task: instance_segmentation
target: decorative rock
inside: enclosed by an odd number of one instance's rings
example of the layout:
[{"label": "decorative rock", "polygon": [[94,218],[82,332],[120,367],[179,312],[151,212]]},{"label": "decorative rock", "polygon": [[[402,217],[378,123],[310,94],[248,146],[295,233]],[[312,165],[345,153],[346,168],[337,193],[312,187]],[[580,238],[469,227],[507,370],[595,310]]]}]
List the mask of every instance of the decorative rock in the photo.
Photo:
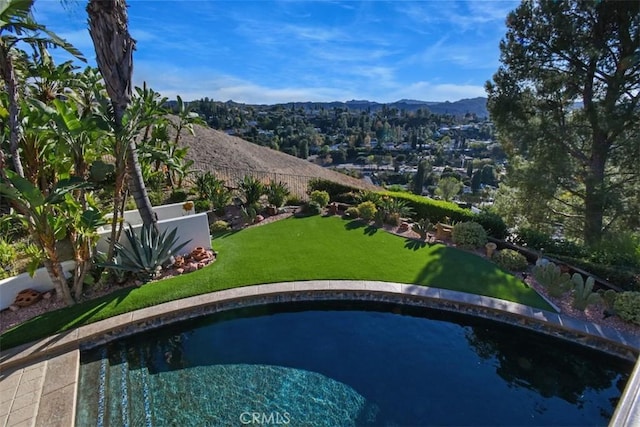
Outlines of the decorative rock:
[{"label": "decorative rock", "polygon": [[204,262],[200,262],[197,264],[197,268],[200,269],[204,267],[205,267],[206,264]]},{"label": "decorative rock", "polygon": [[26,307],[31,305],[38,301],[42,298],[42,294],[39,292],[32,289],[26,289],[18,293],[13,303],[19,307]]},{"label": "decorative rock", "polygon": [[409,223],[403,221],[399,227],[398,232],[402,233],[408,231],[409,229]]},{"label": "decorative rock", "polygon": [[47,299],[47,300],[51,298],[52,297],[52,293],[51,292],[47,292],[42,295],[43,299]]},{"label": "decorative rock", "polygon": [[277,207],[273,205],[269,205],[267,208],[267,213],[269,216],[273,216],[278,214],[278,209]]},{"label": "decorative rock", "polygon": [[191,252],[190,256],[194,261],[198,262],[206,258],[207,256],[207,251],[202,247],[197,247]]},{"label": "decorative rock", "polygon": [[185,270],[186,269],[179,267],[181,268],[176,268],[175,271],[178,275],[183,274]]},{"label": "decorative rock", "polygon": [[265,219],[264,216],[260,215],[257,215],[255,218],[254,223],[258,223],[263,221]]},{"label": "decorative rock", "polygon": [[176,267],[180,267],[184,266],[185,262],[185,260],[183,256],[176,256],[175,259],[174,266]]},{"label": "decorative rock", "polygon": [[16,305],[13,305],[13,304],[8,307],[12,312],[15,312],[19,310],[21,308]]}]

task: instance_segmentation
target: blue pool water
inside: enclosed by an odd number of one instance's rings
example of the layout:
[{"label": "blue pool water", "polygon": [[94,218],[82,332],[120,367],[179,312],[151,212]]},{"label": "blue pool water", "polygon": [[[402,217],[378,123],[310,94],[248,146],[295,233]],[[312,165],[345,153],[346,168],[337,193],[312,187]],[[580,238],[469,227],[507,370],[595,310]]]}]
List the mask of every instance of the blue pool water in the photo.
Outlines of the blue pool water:
[{"label": "blue pool water", "polygon": [[187,426],[289,425],[294,426],[506,425],[513,426],[607,425],[633,365],[629,362],[533,332],[465,316],[387,304],[328,302],[262,306],[222,313],[182,323],[115,342],[83,353],[76,425]]}]

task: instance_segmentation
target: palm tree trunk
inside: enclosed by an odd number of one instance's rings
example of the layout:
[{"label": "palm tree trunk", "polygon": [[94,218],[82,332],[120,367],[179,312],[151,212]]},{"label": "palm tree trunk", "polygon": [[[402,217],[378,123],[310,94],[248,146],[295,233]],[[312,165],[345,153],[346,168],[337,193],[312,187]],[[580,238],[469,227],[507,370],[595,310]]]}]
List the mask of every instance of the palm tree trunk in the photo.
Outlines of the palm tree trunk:
[{"label": "palm tree trunk", "polygon": [[54,249],[53,251],[47,250],[46,256],[43,263],[56,290],[58,298],[62,298],[67,305],[70,306],[76,303],[71,295],[69,287],[67,284],[61,264]]},{"label": "palm tree trunk", "polygon": [[134,139],[129,140],[127,156],[127,169],[129,177],[129,190],[134,199],[136,206],[145,225],[156,225],[157,221],[157,217],[152,208],[144,182],[140,165],[138,160],[136,144]]},{"label": "palm tree trunk", "polygon": [[0,66],[2,77],[5,83],[9,104],[9,128],[10,136],[9,140],[10,150],[15,171],[22,177],[24,177],[24,171],[19,153],[19,142],[20,132],[19,117],[20,111],[18,97],[18,87],[11,57],[10,52],[3,43],[0,46]]},{"label": "palm tree trunk", "polygon": [[116,144],[123,142],[121,138],[128,138],[125,144],[128,148],[127,159],[127,169],[130,175],[131,191],[144,224],[151,224],[155,226],[157,221],[147,194],[138,160],[134,135],[128,135],[123,131],[122,120],[131,98],[131,79],[133,67],[133,51],[135,47],[135,42],[131,37],[128,30],[128,19],[125,0],[90,0],[87,7],[90,33],[95,47],[97,64],[106,84],[106,88],[114,108],[116,137]]}]

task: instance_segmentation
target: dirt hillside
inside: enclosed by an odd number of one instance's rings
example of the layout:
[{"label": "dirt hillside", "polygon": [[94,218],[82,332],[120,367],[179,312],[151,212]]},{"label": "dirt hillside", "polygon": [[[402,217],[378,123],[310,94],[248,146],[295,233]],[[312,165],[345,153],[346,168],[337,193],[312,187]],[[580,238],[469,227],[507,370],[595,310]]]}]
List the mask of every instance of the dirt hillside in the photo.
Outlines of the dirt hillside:
[{"label": "dirt hillside", "polygon": [[281,175],[294,177],[299,181],[306,181],[312,178],[320,178],[363,189],[375,189],[379,188],[365,182],[322,167],[305,160],[255,144],[214,129],[196,125],[194,129],[194,136],[185,131],[181,136],[181,144],[189,147],[188,158],[194,161],[193,169],[208,170],[220,173],[223,177],[231,171],[235,172],[234,176],[242,176],[246,173],[252,173],[259,176],[274,176],[279,180]]}]

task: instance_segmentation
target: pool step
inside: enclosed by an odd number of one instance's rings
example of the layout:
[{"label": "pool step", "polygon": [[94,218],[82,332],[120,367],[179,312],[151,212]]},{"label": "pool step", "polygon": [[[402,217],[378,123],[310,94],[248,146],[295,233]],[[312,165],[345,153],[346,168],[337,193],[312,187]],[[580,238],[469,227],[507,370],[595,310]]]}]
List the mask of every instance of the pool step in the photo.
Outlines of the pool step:
[{"label": "pool step", "polygon": [[105,347],[99,352],[92,354],[92,358],[83,364],[80,380],[80,388],[85,391],[79,396],[76,419],[76,425],[83,425],[100,427],[117,426],[127,427],[134,426],[152,427],[154,425],[151,413],[151,405],[149,389],[149,373],[142,352],[134,356],[128,354],[125,347],[121,346],[109,356]]}]

